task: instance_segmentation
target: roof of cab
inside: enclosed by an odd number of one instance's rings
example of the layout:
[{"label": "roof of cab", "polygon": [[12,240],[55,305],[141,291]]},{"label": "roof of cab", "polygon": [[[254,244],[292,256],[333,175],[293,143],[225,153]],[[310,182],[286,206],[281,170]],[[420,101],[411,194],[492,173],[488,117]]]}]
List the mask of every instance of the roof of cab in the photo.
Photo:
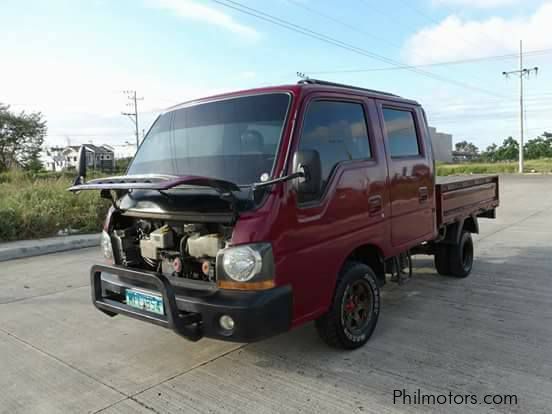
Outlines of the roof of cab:
[{"label": "roof of cab", "polygon": [[418,106],[420,105],[417,101],[405,98],[391,93],[370,89],[348,85],[317,80],[315,79],[300,80],[297,84],[279,85],[235,91],[187,101],[166,109],[167,112],[196,104],[244,96],[275,92],[290,92],[296,95],[306,91],[313,92],[334,92],[354,94],[375,98],[405,103]]}]

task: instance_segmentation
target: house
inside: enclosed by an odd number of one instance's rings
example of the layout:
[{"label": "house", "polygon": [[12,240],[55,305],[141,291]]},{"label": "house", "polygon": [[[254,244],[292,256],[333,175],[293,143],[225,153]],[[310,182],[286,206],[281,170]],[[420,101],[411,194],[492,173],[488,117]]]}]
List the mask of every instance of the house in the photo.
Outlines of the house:
[{"label": "house", "polygon": [[[113,150],[106,145],[98,146],[91,144],[83,144],[86,151],[87,165],[87,169],[95,169],[105,171],[110,171],[115,169],[115,158]],[[63,151],[63,155],[65,163],[64,168],[77,168],[79,156],[80,146],[68,146]]]},{"label": "house", "polygon": [[64,169],[66,162],[63,153],[64,147],[46,147],[41,151],[39,156],[42,164],[44,168],[48,171],[60,171]]}]

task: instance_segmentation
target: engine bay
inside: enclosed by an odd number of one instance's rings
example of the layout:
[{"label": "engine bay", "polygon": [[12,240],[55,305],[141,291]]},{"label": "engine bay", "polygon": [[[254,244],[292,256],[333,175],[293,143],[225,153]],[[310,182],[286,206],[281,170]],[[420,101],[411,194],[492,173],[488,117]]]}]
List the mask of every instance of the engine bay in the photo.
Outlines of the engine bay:
[{"label": "engine bay", "polygon": [[160,220],[140,219],[134,219],[120,216],[115,222],[110,234],[114,257],[116,264],[128,267],[148,270],[157,272],[171,278],[181,278],[216,283],[216,257],[219,251],[227,247],[232,235],[232,226],[215,223],[185,223]]}]

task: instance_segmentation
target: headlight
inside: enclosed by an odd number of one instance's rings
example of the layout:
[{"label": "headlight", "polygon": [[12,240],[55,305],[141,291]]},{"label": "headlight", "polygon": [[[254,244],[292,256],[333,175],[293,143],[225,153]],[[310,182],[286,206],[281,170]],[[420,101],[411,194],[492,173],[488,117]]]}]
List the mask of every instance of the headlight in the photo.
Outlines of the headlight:
[{"label": "headlight", "polygon": [[113,259],[113,251],[111,241],[111,239],[109,235],[106,231],[102,231],[100,241],[100,247],[103,255],[107,260],[112,261]]},{"label": "headlight", "polygon": [[263,262],[260,253],[248,246],[236,246],[238,247],[230,248],[224,252],[222,263],[224,271],[231,279],[240,282],[245,282],[250,280],[261,271]]}]

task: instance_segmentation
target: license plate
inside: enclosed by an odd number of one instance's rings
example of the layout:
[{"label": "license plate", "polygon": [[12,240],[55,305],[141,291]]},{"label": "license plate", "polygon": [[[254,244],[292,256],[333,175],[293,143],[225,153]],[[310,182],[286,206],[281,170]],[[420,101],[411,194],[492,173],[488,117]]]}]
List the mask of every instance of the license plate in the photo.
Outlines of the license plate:
[{"label": "license plate", "polygon": [[130,289],[126,289],[126,304],[132,307],[161,315],[164,315],[164,309],[163,300],[161,296],[154,295],[147,293]]}]

